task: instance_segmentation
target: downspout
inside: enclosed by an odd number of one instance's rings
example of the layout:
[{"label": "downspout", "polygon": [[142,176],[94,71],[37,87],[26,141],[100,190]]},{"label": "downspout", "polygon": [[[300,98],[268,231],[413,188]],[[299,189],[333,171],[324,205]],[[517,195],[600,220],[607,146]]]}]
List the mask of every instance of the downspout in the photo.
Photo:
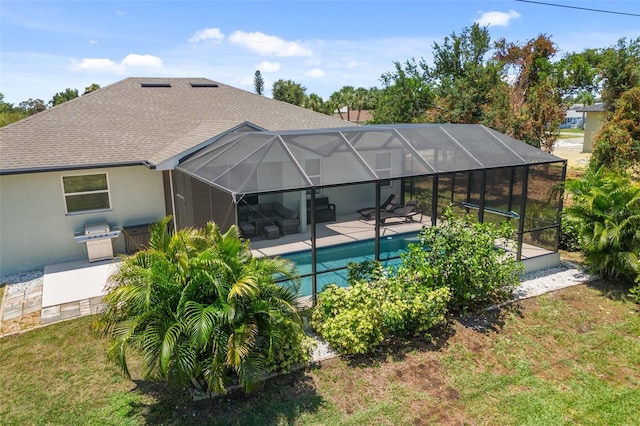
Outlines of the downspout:
[{"label": "downspout", "polygon": [[173,176],[174,170],[169,170],[171,200],[172,218],[173,225],[174,229],[174,231],[177,230],[176,214],[175,203],[175,198],[174,189]]}]

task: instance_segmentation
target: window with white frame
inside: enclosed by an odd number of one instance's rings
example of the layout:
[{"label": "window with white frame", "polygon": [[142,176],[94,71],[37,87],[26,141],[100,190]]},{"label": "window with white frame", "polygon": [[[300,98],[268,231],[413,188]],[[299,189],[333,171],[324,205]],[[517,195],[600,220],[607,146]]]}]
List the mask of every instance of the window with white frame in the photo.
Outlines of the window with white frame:
[{"label": "window with white frame", "polygon": [[65,201],[66,213],[78,213],[111,209],[107,175],[106,173],[95,174],[64,176],[62,178],[62,182]]},{"label": "window with white frame", "polygon": [[392,180],[384,178],[391,178],[392,174],[391,152],[383,152],[379,153],[376,153],[375,162],[375,171],[378,177],[385,179],[381,181],[381,187],[390,187],[392,184]]}]

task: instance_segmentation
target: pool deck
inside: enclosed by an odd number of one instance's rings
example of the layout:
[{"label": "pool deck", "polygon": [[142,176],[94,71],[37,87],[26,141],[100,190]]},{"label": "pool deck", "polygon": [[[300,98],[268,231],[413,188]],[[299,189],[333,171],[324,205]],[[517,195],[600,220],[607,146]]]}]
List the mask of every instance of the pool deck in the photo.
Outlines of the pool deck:
[{"label": "pool deck", "polygon": [[[103,309],[102,298],[106,292],[105,287],[110,276],[116,270],[119,259],[90,263],[87,259],[45,266],[42,285],[21,292],[10,292],[5,288],[4,297],[0,304],[0,323],[16,322],[27,316],[37,315],[38,326],[78,317],[94,314]],[[357,215],[341,216],[337,221],[318,224],[316,228],[317,247],[323,247],[375,238],[375,222],[363,220]],[[249,239],[253,255],[257,257],[278,255],[311,249],[310,231],[305,233],[299,233],[282,236],[276,239]],[[549,268],[559,264],[559,255],[543,248],[525,244],[522,256],[526,272]],[[423,226],[431,226],[431,217],[424,216],[415,221],[405,221],[401,219],[389,220],[380,230],[381,236],[385,237],[419,231]]]}]

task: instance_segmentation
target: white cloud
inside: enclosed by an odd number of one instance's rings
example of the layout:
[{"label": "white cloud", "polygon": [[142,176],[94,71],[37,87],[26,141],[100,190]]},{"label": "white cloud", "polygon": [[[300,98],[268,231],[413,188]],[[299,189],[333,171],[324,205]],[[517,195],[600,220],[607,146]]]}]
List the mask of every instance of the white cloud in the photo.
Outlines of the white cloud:
[{"label": "white cloud", "polygon": [[474,21],[481,26],[502,26],[504,27],[509,26],[511,20],[518,18],[521,16],[519,13],[514,10],[509,10],[509,12],[500,12],[496,11],[484,12],[481,17]]},{"label": "white cloud", "polygon": [[276,62],[262,62],[256,67],[262,72],[275,72],[280,70],[281,68],[281,64]]},{"label": "white cloud", "polygon": [[115,62],[109,59],[103,58],[85,58],[80,61],[72,60],[72,63],[70,69],[76,71],[84,71],[100,73],[118,74],[122,74],[123,70],[123,67]]},{"label": "white cloud", "polygon": [[347,68],[350,69],[355,68],[359,66],[359,63],[357,61],[353,60],[350,60],[346,65]]},{"label": "white cloud", "polygon": [[147,55],[129,54],[122,60],[121,65],[128,67],[134,67],[157,68],[161,68],[163,65],[163,61],[159,58],[151,55]]},{"label": "white cloud", "polygon": [[259,32],[253,32],[249,33],[241,31],[237,31],[230,35],[229,39],[232,43],[243,46],[261,55],[274,55],[279,57],[312,56],[312,51],[304,47],[299,43],[284,40],[276,36],[272,36]]},{"label": "white cloud", "polygon": [[190,38],[187,40],[191,43],[197,43],[203,41],[208,41],[212,42],[216,44],[220,44],[223,40],[225,36],[220,30],[219,28],[206,28],[208,29],[199,30]]},{"label": "white cloud", "polygon": [[119,63],[107,58],[85,58],[79,61],[73,59],[69,68],[74,71],[84,71],[92,73],[103,73],[108,74],[121,75],[134,68],[154,68],[158,69],[163,67],[163,62],[160,58],[150,55],[129,54]]},{"label": "white cloud", "polygon": [[91,39],[93,40],[89,40],[89,44],[92,45],[97,45],[98,43],[98,41]]},{"label": "white cloud", "polygon": [[307,71],[305,74],[306,76],[313,77],[317,78],[324,77],[325,73],[323,70],[317,68]]}]

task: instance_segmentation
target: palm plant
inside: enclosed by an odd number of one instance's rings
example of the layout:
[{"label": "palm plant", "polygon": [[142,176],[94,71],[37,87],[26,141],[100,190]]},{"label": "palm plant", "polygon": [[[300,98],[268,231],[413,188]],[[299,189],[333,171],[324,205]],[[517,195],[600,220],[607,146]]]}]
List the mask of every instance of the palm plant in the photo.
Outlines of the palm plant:
[{"label": "palm plant", "polygon": [[589,170],[582,179],[568,181],[565,186],[571,195],[570,204],[564,211],[564,218],[578,226],[582,245],[587,263],[593,271],[605,277],[629,279],[633,281],[640,273],[640,185],[632,183],[628,177],[606,171],[603,166],[596,170]]},{"label": "palm plant", "polygon": [[[205,229],[184,229],[173,232],[166,230],[170,217],[152,225],[149,248],[124,259],[117,273],[112,276],[109,291],[104,298],[107,308],[96,322],[97,328],[109,338],[108,354],[128,376],[127,349],[132,347],[143,355],[143,376],[187,380],[210,391],[224,393],[227,385],[236,380],[245,390],[251,390],[256,381],[268,370],[306,361],[310,355],[305,343],[303,324],[295,305],[299,284],[294,277],[295,268],[290,262],[277,258],[253,258],[246,241],[240,240],[236,226],[223,234],[215,224],[209,223]],[[289,287],[274,284],[275,275],[288,276],[294,284]],[[291,350],[291,341],[299,345]],[[280,353],[286,346],[289,350],[286,354]]]}]

